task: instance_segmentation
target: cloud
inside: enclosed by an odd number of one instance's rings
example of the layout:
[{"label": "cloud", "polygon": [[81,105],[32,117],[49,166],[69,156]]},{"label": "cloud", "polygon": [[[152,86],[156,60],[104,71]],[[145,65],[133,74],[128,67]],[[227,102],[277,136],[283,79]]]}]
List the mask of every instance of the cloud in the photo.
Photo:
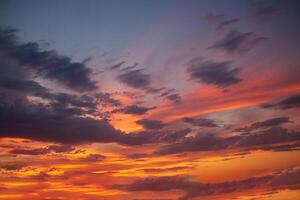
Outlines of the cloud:
[{"label": "cloud", "polygon": [[9,152],[13,154],[26,155],[41,155],[49,153],[49,150],[46,148],[39,148],[35,149],[14,149]]},{"label": "cloud", "polygon": [[270,103],[262,104],[261,107],[266,108],[275,108],[285,110],[283,109],[288,109],[300,107],[300,94],[296,94],[294,95],[289,97],[278,102],[274,103]]},{"label": "cloud", "polygon": [[82,161],[93,162],[101,161],[105,159],[106,157],[106,156],[99,154],[90,154],[86,157],[81,159]]},{"label": "cloud", "polygon": [[270,147],[274,145],[280,145],[283,143],[289,143],[291,144],[300,142],[300,132],[291,132],[286,129],[279,127],[272,127],[272,128],[251,134],[225,137],[219,137],[215,135],[211,134],[201,134],[199,133],[194,136],[186,137],[179,141],[175,143],[166,145],[163,147],[155,151],[155,155],[161,155],[176,154],[186,152],[192,152],[199,151],[197,152],[210,151],[230,150],[239,151],[247,151],[259,149],[269,146]]},{"label": "cloud", "polygon": [[241,180],[224,182],[216,183],[206,183],[198,182],[191,180],[187,177],[181,176],[165,176],[155,177],[157,176],[142,178],[137,180],[131,183],[127,184],[117,184],[112,186],[112,188],[125,191],[149,191],[156,192],[176,190],[180,190],[185,191],[186,194],[179,199],[190,199],[194,197],[200,197],[225,194],[229,194],[250,192],[252,190],[258,189],[264,191],[274,191],[284,189],[299,189],[300,181],[300,169],[296,167],[274,172],[271,174],[263,176],[259,176]]},{"label": "cloud", "polygon": [[49,145],[51,146],[47,147],[48,150],[54,152],[58,153],[62,153],[71,152],[75,150],[75,148],[69,145]]},{"label": "cloud", "polygon": [[142,119],[135,122],[140,125],[141,125],[146,129],[159,129],[163,128],[166,124],[165,125],[162,121],[158,120]]},{"label": "cloud", "polygon": [[121,66],[126,62],[124,61],[121,62],[110,67],[109,69],[113,70],[117,70],[117,69],[121,68]]},{"label": "cloud", "polygon": [[8,171],[15,171],[20,170],[26,166],[25,164],[15,163],[8,163],[10,164],[5,164],[0,166],[0,170],[1,169]]},{"label": "cloud", "polygon": [[106,105],[119,106],[121,103],[111,97],[109,93],[103,93],[99,92],[93,96],[84,94],[82,95],[76,94],[72,94],[57,92],[56,93],[52,90],[43,86],[32,77],[30,71],[11,58],[1,54],[0,51],[0,66],[1,64],[0,73],[0,88],[1,96],[8,101],[14,101],[18,99],[23,99],[24,101],[30,97],[37,97],[42,98],[41,102],[43,102],[54,109],[61,112],[73,112],[78,114],[76,115],[91,114],[95,114],[100,115],[98,105]]},{"label": "cloud", "polygon": [[[52,152],[57,152],[57,153],[70,151],[73,149],[69,144],[98,143],[118,143],[124,145],[138,145],[163,142],[166,143],[177,141],[183,138],[189,131],[188,129],[176,131],[149,131],[126,134],[119,130],[117,130],[113,127],[105,120],[97,120],[90,118],[84,118],[79,116],[71,110],[61,110],[51,106],[46,106],[42,104],[36,104],[23,100],[17,100],[9,102],[6,101],[2,98],[0,98],[0,121],[2,122],[0,125],[0,138],[6,137],[11,138],[24,138],[38,141],[53,142],[68,145],[66,146],[60,146],[52,145],[46,148],[36,149],[15,149],[11,151],[11,153],[18,154],[37,155]],[[134,108],[135,113],[141,114],[139,108],[137,112]],[[150,109],[142,109],[143,113]]]},{"label": "cloud", "polygon": [[[49,141],[61,143],[111,142],[118,142],[118,137],[122,137],[122,133],[114,129],[106,120],[96,120],[89,118],[83,118],[83,116],[99,116],[103,115],[97,106],[107,104],[117,106],[121,103],[111,98],[110,94],[98,92],[95,96],[75,93],[71,94],[58,92],[54,92],[40,83],[36,81],[36,75],[41,76],[37,78],[45,78],[45,74],[52,72],[52,70],[58,70],[56,76],[55,80],[66,86],[66,84],[76,91],[89,90],[89,80],[80,81],[83,79],[78,78],[78,84],[71,84],[69,76],[77,79],[77,76],[87,77],[86,71],[84,66],[80,65],[83,70],[76,67],[70,62],[68,58],[62,57],[52,52],[47,52],[39,50],[37,44],[18,45],[14,30],[5,29],[0,32],[0,104],[0,118],[2,122],[0,126],[0,137],[10,137],[25,138],[42,141]],[[20,150],[13,152],[16,153],[37,153],[40,151],[50,151],[49,149],[37,150]],[[60,151],[64,151],[63,147],[58,147]],[[66,79],[66,82],[60,81],[60,79]],[[66,67],[59,64],[66,63]],[[69,62],[61,62],[62,60]]]},{"label": "cloud", "polygon": [[216,30],[219,31],[226,29],[228,27],[238,23],[240,20],[239,18],[233,18],[235,19],[225,20],[221,22],[217,25]]},{"label": "cloud", "polygon": [[166,89],[165,87],[159,96],[176,104],[181,102],[181,96],[178,94],[173,92],[175,92],[175,89]]},{"label": "cloud", "polygon": [[150,86],[150,75],[148,74],[143,73],[143,69],[138,69],[134,70],[128,70],[124,72],[117,76],[117,79],[122,83],[130,87],[138,89],[148,89]]},{"label": "cloud", "polygon": [[111,97],[113,96],[109,93],[102,93],[98,92],[95,96],[99,102],[103,106],[120,106],[122,105],[121,101],[118,100]]},{"label": "cloud", "polygon": [[204,118],[198,118],[184,117],[186,118],[181,119],[185,122],[190,124],[194,126],[203,127],[218,127],[218,126],[213,120]]},{"label": "cloud", "polygon": [[186,178],[178,176],[165,176],[161,177],[152,177],[141,179],[138,180],[130,184],[118,185],[114,185],[113,188],[121,190],[130,191],[166,191],[174,189],[183,189],[188,188],[194,185],[195,184],[191,182],[186,179]]},{"label": "cloud", "polygon": [[126,155],[127,158],[136,159],[144,158],[149,156],[149,154],[137,153],[133,153],[135,154],[130,154]]},{"label": "cloud", "polygon": [[69,153],[76,149],[75,148],[69,145],[50,145],[50,146],[42,148],[30,148],[32,149],[24,148],[19,148],[13,149],[9,152],[13,154],[26,155],[40,155],[47,154],[52,152],[57,153]]},{"label": "cloud", "polygon": [[189,129],[184,129],[175,131],[165,130],[149,130],[143,131],[127,134],[122,137],[118,138],[120,139],[119,143],[123,144],[132,145],[138,145],[156,143],[171,143],[182,140],[191,130]]},{"label": "cloud", "polygon": [[270,127],[279,126],[286,123],[290,123],[291,122],[289,118],[290,117],[279,117],[275,118],[272,118],[264,121],[258,122],[256,122],[247,127],[239,128],[235,130],[237,131],[246,132],[259,129],[260,128],[266,128]]},{"label": "cloud", "polygon": [[235,53],[242,54],[247,52],[257,45],[266,40],[267,40],[267,38],[258,36],[253,32],[247,32],[243,33],[236,30],[231,30],[224,38],[218,41],[208,49],[216,49],[224,51],[227,53],[231,54]]},{"label": "cloud", "polygon": [[242,79],[238,77],[240,70],[239,68],[230,68],[230,62],[218,62],[199,60],[195,60],[190,62],[187,70],[189,74],[191,79],[196,81],[214,85],[221,87],[225,87],[236,84],[242,81]]},{"label": "cloud", "polygon": [[181,96],[178,94],[172,94],[165,96],[165,100],[166,99],[173,102],[174,103],[180,103],[181,101]]},{"label": "cloud", "polygon": [[119,111],[124,112],[126,114],[138,115],[142,115],[146,113],[151,110],[155,109],[157,107],[146,107],[134,105],[128,105],[130,106],[126,106],[124,109],[120,109]]},{"label": "cloud", "polygon": [[9,137],[26,138],[34,140],[46,141],[50,141],[62,143],[74,143],[97,142],[113,142],[115,137],[121,134],[121,132],[116,130],[107,122],[103,120],[96,120],[74,116],[73,112],[60,112],[56,109],[48,108],[47,106],[31,104],[27,102],[18,101],[7,104],[0,98],[0,119],[2,122],[0,126],[0,137]]},{"label": "cloud", "polygon": [[21,66],[25,66],[37,75],[48,79],[53,80],[62,85],[71,89],[82,92],[87,91],[95,90],[97,87],[95,82],[91,80],[92,71],[88,68],[82,63],[72,62],[70,58],[65,56],[59,55],[55,50],[49,51],[44,51],[39,47],[38,43],[32,42],[25,43],[21,44],[18,43],[18,38],[15,36],[16,30],[12,29],[0,29],[0,49],[1,53],[11,58],[16,60]]}]

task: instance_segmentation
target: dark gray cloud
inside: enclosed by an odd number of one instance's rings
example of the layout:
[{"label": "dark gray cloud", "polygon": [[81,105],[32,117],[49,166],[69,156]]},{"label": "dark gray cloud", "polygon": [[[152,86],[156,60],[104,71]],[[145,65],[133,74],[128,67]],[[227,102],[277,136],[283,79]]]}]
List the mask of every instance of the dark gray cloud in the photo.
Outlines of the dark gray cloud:
[{"label": "dark gray cloud", "polygon": [[154,153],[157,155],[164,155],[181,153],[185,152],[202,151],[214,151],[223,150],[233,143],[238,141],[238,138],[233,137],[227,138],[226,139],[217,137],[215,135],[209,134],[197,134],[196,136],[186,137],[184,138],[180,141],[176,143],[167,145],[159,149]]},{"label": "dark gray cloud", "polygon": [[162,92],[160,93],[159,97],[161,97],[174,103],[177,104],[181,102],[181,96],[177,93],[175,93],[175,89],[169,89],[163,88]]},{"label": "dark gray cloud", "polygon": [[159,97],[166,99],[175,103],[179,103],[181,102],[181,98],[179,94],[175,93],[172,93],[176,90],[172,89],[168,89],[163,87],[161,88],[156,88],[152,86],[151,82],[151,78],[150,74],[146,74],[143,69],[137,69],[138,63],[135,63],[134,65],[122,68],[120,67],[125,63],[123,62],[122,62],[114,66],[113,65],[113,70],[118,70],[119,73],[117,77],[117,80],[121,83],[133,88],[142,90],[147,93],[150,94],[159,94]]},{"label": "dark gray cloud", "polygon": [[186,118],[181,119],[185,122],[190,124],[194,126],[203,127],[218,127],[218,126],[215,121],[214,121],[210,119],[202,118],[198,118],[184,117]]},{"label": "dark gray cloud", "polygon": [[224,87],[236,84],[242,81],[242,79],[238,77],[240,70],[239,68],[230,68],[230,62],[218,62],[199,60],[195,60],[190,62],[187,70],[190,76],[190,78],[198,82],[202,82],[208,84],[212,84],[220,87]]},{"label": "dark gray cloud", "polygon": [[122,104],[122,102],[116,99],[114,99],[110,93],[97,93],[95,96],[99,102],[102,106],[121,106]]},{"label": "dark gray cloud", "polygon": [[19,101],[7,103],[0,98],[0,118],[1,122],[0,129],[0,137],[12,137],[34,139],[32,140],[50,141],[64,143],[73,143],[96,142],[113,142],[115,137],[121,134],[120,131],[115,130],[109,123],[103,120],[96,120],[74,116],[74,111],[65,110],[61,112],[57,109],[41,105],[32,104],[27,102]]},{"label": "dark gray cloud", "polygon": [[87,95],[79,95],[63,93],[55,93],[51,90],[42,85],[34,80],[28,74],[25,68],[21,66],[17,63],[12,62],[9,58],[5,57],[0,60],[1,67],[0,72],[0,92],[2,97],[10,101],[13,101],[17,99],[25,99],[29,96],[39,97],[48,102],[48,106],[50,106],[62,112],[64,111],[68,112],[72,111],[77,113],[78,115],[85,114],[101,114],[96,106],[100,105],[103,106],[105,105],[120,106],[122,103],[112,98],[109,93],[99,93],[93,96]]},{"label": "dark gray cloud", "polygon": [[235,19],[225,20],[221,22],[217,25],[216,30],[219,31],[223,30],[233,25],[238,23],[240,20],[239,18],[233,18]]},{"label": "dark gray cloud", "polygon": [[268,146],[279,145],[283,143],[289,143],[291,144],[300,142],[300,132],[291,132],[286,129],[279,127],[274,127],[251,134],[226,137],[218,137],[212,134],[202,134],[198,133],[197,135],[190,137],[186,137],[179,141],[175,143],[167,145],[157,150],[155,153],[157,155],[176,154],[185,152],[204,151],[212,151],[227,150],[229,149],[238,151],[245,150],[251,150],[260,149]]},{"label": "dark gray cloud", "polygon": [[126,114],[138,115],[142,115],[147,113],[147,112],[156,108],[157,107],[146,107],[135,105],[131,105],[127,106],[123,109],[118,110]]},{"label": "dark gray cloud", "polygon": [[134,70],[127,70],[124,72],[118,75],[117,78],[120,82],[130,87],[138,89],[147,89],[149,88],[151,83],[150,80],[150,75],[143,72],[143,69],[136,69]]},{"label": "dark gray cloud", "polygon": [[117,69],[121,68],[121,66],[126,62],[124,61],[121,62],[116,64],[110,67],[109,69],[114,70],[119,70]]},{"label": "dark gray cloud", "polygon": [[257,189],[265,191],[274,191],[284,189],[299,189],[300,181],[300,168],[290,168],[285,170],[277,171],[269,175],[253,177],[246,179],[236,181],[232,181],[217,183],[206,183],[198,182],[191,180],[187,177],[181,176],[174,176],[152,177],[142,178],[128,184],[117,184],[112,186],[112,188],[120,190],[129,191],[149,191],[156,192],[176,190],[181,190],[187,193],[179,199],[185,200],[190,199],[194,197],[209,196],[216,195],[246,192],[250,192],[250,190]]},{"label": "dark gray cloud", "polygon": [[256,122],[247,127],[240,128],[236,129],[236,131],[247,132],[254,130],[256,130],[262,128],[267,128],[277,126],[279,126],[286,123],[290,123],[291,122],[289,118],[290,117],[275,117],[277,118],[273,118],[258,122]]},{"label": "dark gray cloud", "polygon": [[173,103],[177,104],[181,102],[181,96],[178,94],[172,94],[165,96],[165,100],[166,99],[173,102]]},{"label": "dark gray cloud", "polygon": [[159,129],[163,128],[166,124],[165,125],[162,121],[158,120],[142,119],[135,122],[140,125],[141,125],[146,129]]},{"label": "dark gray cloud", "polygon": [[[103,116],[98,107],[99,105],[108,104],[117,106],[121,103],[111,98],[110,94],[106,93],[99,93],[95,96],[63,93],[56,93],[35,80],[35,75],[46,78],[41,73],[47,73],[53,70],[57,70],[62,74],[57,76],[61,78],[65,77],[69,84],[68,76],[85,76],[85,73],[74,74],[72,68],[69,72],[69,67],[73,68],[73,63],[67,62],[68,68],[65,72],[64,66],[59,65],[60,60],[70,60],[67,58],[63,58],[57,55],[53,57],[51,53],[38,50],[37,44],[18,45],[14,30],[5,30],[0,32],[0,114],[1,123],[0,126],[0,137],[11,137],[26,138],[36,140],[64,143],[106,142],[117,142],[117,137],[122,137],[122,133],[112,127],[109,123],[104,120],[94,120],[90,118],[84,118],[81,116],[90,115]],[[49,151],[51,149],[29,150],[25,149],[23,152],[28,154]],[[87,85],[69,85],[74,90],[79,91],[84,88],[88,90]],[[57,149],[52,151],[61,151],[68,150],[69,147],[57,147]],[[32,97],[39,97],[38,100],[31,100]],[[20,149],[14,153],[21,153],[22,149]]]},{"label": "dark gray cloud", "polygon": [[233,53],[237,53],[241,54],[247,52],[253,48],[255,46],[266,40],[267,40],[267,38],[258,36],[253,32],[247,32],[243,33],[236,30],[231,30],[225,37],[218,41],[208,49],[219,49],[231,54]]},{"label": "dark gray cloud", "polygon": [[284,109],[288,109],[300,107],[300,94],[296,94],[292,96],[291,96],[280,101],[274,103],[270,103],[262,104],[261,107],[266,108],[271,108]]},{"label": "dark gray cloud", "polygon": [[[138,145],[163,142],[165,143],[177,141],[184,137],[190,130],[176,131],[175,132],[169,131],[138,132],[136,133],[126,134],[113,128],[106,120],[97,120],[90,118],[84,118],[79,116],[77,112],[60,107],[58,107],[63,109],[59,109],[55,106],[51,105],[38,104],[30,102],[25,99],[17,99],[9,102],[2,98],[0,98],[0,138],[6,137],[11,138],[25,138],[40,141],[54,142],[66,145],[68,146],[60,146],[52,145],[46,148],[36,149],[15,149],[11,151],[11,153],[33,155],[42,154],[52,152],[62,152],[71,151],[73,148],[68,145],[72,144],[91,143],[118,143],[124,145]],[[134,113],[141,113],[141,111],[136,112],[136,109]]]},{"label": "dark gray cloud", "polygon": [[18,39],[15,35],[17,30],[11,29],[0,29],[0,49],[1,53],[8,57],[15,60],[22,66],[26,67],[37,75],[57,82],[64,86],[77,91],[88,91],[93,90],[97,88],[96,83],[89,78],[93,72],[82,63],[72,62],[70,58],[65,56],[59,55],[55,50],[47,51],[43,50],[39,47],[38,43],[32,42],[20,44],[18,43]]},{"label": "dark gray cloud", "polygon": [[130,145],[138,145],[156,143],[171,143],[182,140],[191,130],[189,129],[185,129],[176,131],[164,130],[150,130],[133,133],[127,134],[124,137],[120,137],[120,143]]}]

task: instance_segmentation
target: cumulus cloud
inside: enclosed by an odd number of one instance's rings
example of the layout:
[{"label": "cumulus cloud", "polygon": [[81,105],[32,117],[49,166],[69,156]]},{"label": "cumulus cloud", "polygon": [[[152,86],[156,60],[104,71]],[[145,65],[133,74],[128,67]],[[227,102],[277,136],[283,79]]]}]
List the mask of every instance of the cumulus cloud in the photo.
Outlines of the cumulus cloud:
[{"label": "cumulus cloud", "polygon": [[214,85],[221,87],[224,87],[236,84],[242,81],[242,79],[238,77],[240,70],[239,68],[231,68],[230,66],[231,62],[220,62],[206,61],[197,59],[190,62],[187,70],[189,74],[191,79],[196,81]]}]

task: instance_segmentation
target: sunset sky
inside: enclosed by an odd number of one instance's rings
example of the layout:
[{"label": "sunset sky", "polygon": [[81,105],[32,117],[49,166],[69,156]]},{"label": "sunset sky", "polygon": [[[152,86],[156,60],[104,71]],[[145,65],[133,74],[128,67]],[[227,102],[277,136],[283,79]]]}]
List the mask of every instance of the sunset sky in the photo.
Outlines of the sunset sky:
[{"label": "sunset sky", "polygon": [[0,0],[0,200],[215,200],[300,200],[300,4],[298,0],[72,0]]}]

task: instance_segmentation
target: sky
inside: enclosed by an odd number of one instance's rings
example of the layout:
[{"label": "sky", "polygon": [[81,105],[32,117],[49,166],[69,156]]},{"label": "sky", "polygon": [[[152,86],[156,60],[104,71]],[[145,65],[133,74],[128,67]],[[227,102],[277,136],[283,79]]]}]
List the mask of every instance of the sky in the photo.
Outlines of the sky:
[{"label": "sky", "polygon": [[230,0],[226,1],[208,0],[87,0],[36,0],[16,1],[0,0],[0,200],[103,200],[294,200],[300,198],[300,56],[300,3],[296,0]]}]

